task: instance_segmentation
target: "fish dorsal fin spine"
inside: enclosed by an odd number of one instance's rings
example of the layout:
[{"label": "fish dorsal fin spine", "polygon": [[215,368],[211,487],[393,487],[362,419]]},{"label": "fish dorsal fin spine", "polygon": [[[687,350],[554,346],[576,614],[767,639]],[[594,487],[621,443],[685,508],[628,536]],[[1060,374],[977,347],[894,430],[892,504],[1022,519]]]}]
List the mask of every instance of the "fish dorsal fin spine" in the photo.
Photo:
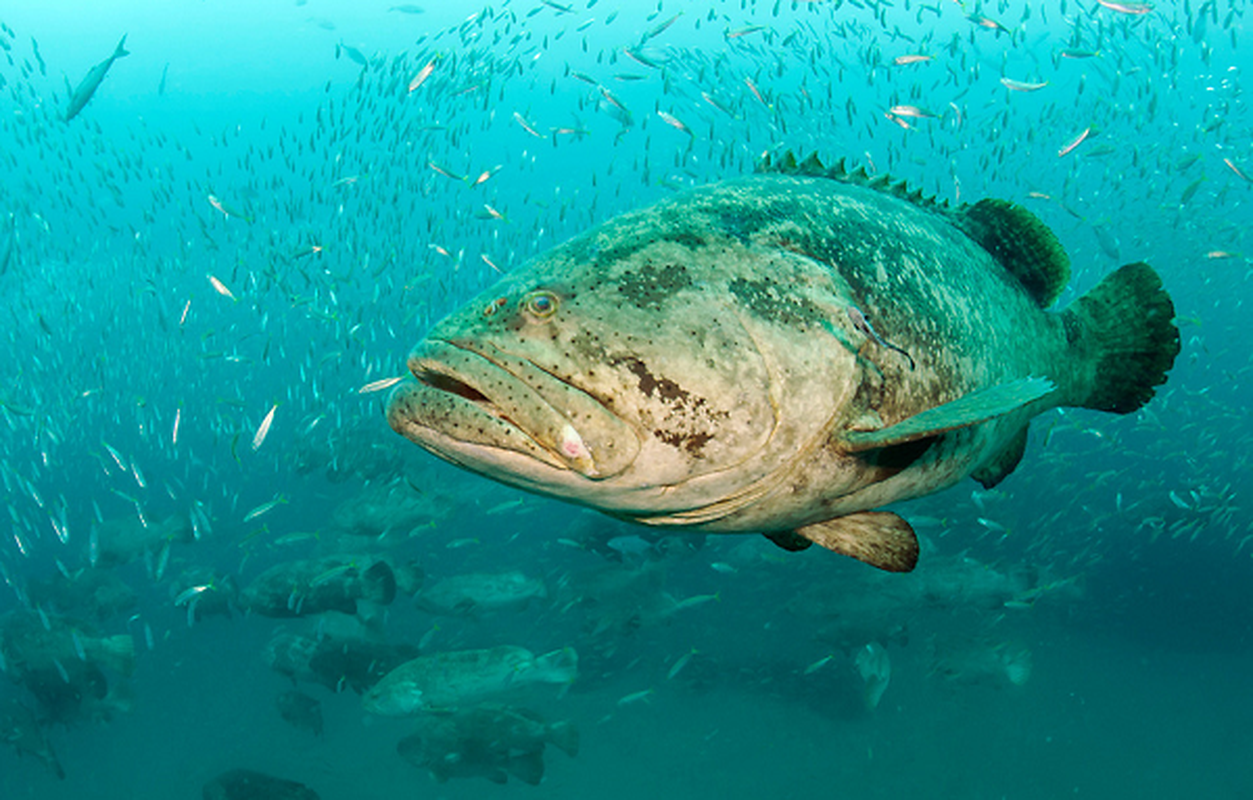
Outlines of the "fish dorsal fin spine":
[{"label": "fish dorsal fin spine", "polygon": [[823,165],[816,152],[799,161],[792,151],[786,151],[774,161],[769,154],[763,155],[754,172],[825,178],[848,184],[864,186],[897,197],[923,209],[945,213],[949,213],[949,204],[926,195],[920,189],[911,189],[904,180],[895,181],[887,174],[871,175],[862,165],[850,170],[842,158],[830,166]]},{"label": "fish dorsal fin spine", "polygon": [[1047,308],[1055,302],[1070,279],[1070,262],[1063,246],[1048,226],[1026,208],[1008,201],[988,198],[962,209],[959,216],[961,226],[970,237],[991,254],[1020,281],[1041,308]]}]

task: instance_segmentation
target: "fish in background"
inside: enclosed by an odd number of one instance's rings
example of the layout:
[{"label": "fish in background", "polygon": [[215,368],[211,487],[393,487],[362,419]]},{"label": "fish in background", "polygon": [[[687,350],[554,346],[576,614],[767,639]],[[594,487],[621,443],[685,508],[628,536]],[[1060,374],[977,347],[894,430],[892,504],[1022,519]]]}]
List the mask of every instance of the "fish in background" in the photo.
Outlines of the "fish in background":
[{"label": "fish in background", "polygon": [[509,485],[584,505],[647,525],[720,533],[764,533],[787,551],[818,545],[896,573],[914,569],[919,545],[910,524],[882,506],[940,491],[969,476],[991,487],[1011,473],[1024,455],[1030,419],[1053,408],[1075,406],[1127,414],[1149,402],[1181,349],[1172,302],[1156,272],[1144,262],[1123,266],[1063,311],[1049,311],[1070,279],[1069,258],[1053,232],[1024,207],[992,198],[951,207],[883,177],[787,155],[764,160],[757,174],[684,192],[605,222],[519,267],[434,327],[407,357],[412,378],[393,388],[386,413],[392,428],[439,457]]},{"label": "fish in background", "polygon": [[132,612],[138,605],[138,593],[110,569],[83,568],[67,574],[58,572],[43,580],[32,580],[27,587],[27,597],[31,605],[49,610],[66,617],[86,619],[98,624],[102,624]]},{"label": "fish in background", "polygon": [[547,588],[542,580],[529,577],[518,570],[499,573],[471,573],[444,578],[422,589],[417,599],[419,607],[431,613],[458,616],[465,616],[494,611],[525,608],[531,600],[548,598]]},{"label": "fish in background", "polygon": [[346,534],[365,537],[380,537],[388,534],[407,535],[412,529],[444,519],[455,510],[455,504],[447,497],[429,490],[419,490],[406,481],[394,481],[390,483],[374,485],[357,492],[334,509],[332,520],[336,529]]},{"label": "fish in background", "polygon": [[120,58],[130,54],[124,47],[126,36],[124,34],[111,56],[94,66],[70,94],[69,102],[63,119],[68,122],[78,115],[92,98],[115,61]]},{"label": "fish in background", "polygon": [[498,784],[505,784],[510,776],[534,786],[541,782],[545,770],[544,751],[549,743],[572,757],[578,756],[579,732],[571,722],[563,720],[550,722],[531,710],[501,705],[483,704],[469,709],[423,715],[415,719],[417,730],[397,743],[397,752],[403,759],[417,767],[427,769],[437,782],[443,783],[453,778],[481,777]]},{"label": "fish in background", "polygon": [[1024,685],[1032,675],[1033,661],[1030,649],[1024,646],[987,637],[955,635],[948,637],[936,637],[930,642],[931,673],[953,684],[989,686],[999,688]]},{"label": "fish in background", "polygon": [[234,577],[207,566],[191,566],[181,571],[173,580],[170,587],[170,594],[176,606],[186,606],[189,624],[200,621],[211,616],[224,616],[230,619],[238,609],[239,590]]},{"label": "fish in background", "polygon": [[202,794],[203,800],[319,800],[319,796],[316,792],[299,782],[279,778],[250,769],[234,769],[219,774],[204,785]]},{"label": "fish in background", "polygon": [[577,678],[577,653],[569,647],[538,656],[519,646],[505,645],[485,649],[443,652],[418,657],[395,668],[363,695],[363,708],[368,713],[384,716],[408,716],[436,710],[456,708],[514,688],[543,683],[567,686]]},{"label": "fish in background", "polygon": [[0,617],[0,650],[10,673],[20,676],[25,672],[40,669],[55,669],[57,664],[64,665],[74,660],[95,664],[124,676],[132,675],[135,664],[134,639],[128,634],[105,636],[96,635],[91,627],[54,614],[21,609],[8,612]]},{"label": "fish in background", "polygon": [[99,525],[94,534],[96,545],[94,555],[94,566],[101,567],[115,566],[138,560],[149,560],[157,564],[168,563],[169,553],[175,543],[191,543],[196,541],[195,529],[189,520],[181,515],[172,515],[160,520],[142,520],[135,516],[131,516],[108,519]]},{"label": "fish in background", "polygon": [[240,594],[240,605],[248,611],[270,617],[296,617],[333,611],[373,619],[379,606],[389,605],[395,597],[397,586],[394,572],[387,562],[370,556],[348,555],[335,555],[315,559],[290,561],[277,564],[258,575]]},{"label": "fish in background", "polygon": [[30,756],[43,763],[57,778],[65,780],[66,774],[54,749],[34,713],[24,705],[16,700],[9,699],[0,702],[0,741],[12,747],[21,756]]},{"label": "fish in background", "polygon": [[9,677],[26,688],[37,701],[44,716],[55,721],[68,723],[86,719],[109,719],[116,713],[131,710],[131,700],[124,683],[110,680],[108,673],[123,677],[132,675],[135,664],[134,640],[130,635],[99,636],[88,626],[45,611],[30,611],[23,609],[9,612],[0,618],[0,659]]},{"label": "fish in background", "polygon": [[359,694],[366,692],[392,670],[419,655],[419,648],[408,644],[384,642],[362,637],[331,635],[317,637],[281,632],[272,637],[264,650],[263,659],[273,670],[291,678],[293,682],[318,683],[335,692],[349,689]]},{"label": "fish in background", "polygon": [[864,692],[863,697],[867,708],[871,710],[877,707],[889,683],[891,674],[890,658],[885,648],[877,642],[870,642],[859,649],[855,658],[855,665],[860,676],[864,682]]},{"label": "fish in background", "polygon": [[321,704],[317,699],[297,690],[287,690],[276,697],[276,707],[282,719],[297,728],[307,730],[320,738],[323,734],[323,717]]}]

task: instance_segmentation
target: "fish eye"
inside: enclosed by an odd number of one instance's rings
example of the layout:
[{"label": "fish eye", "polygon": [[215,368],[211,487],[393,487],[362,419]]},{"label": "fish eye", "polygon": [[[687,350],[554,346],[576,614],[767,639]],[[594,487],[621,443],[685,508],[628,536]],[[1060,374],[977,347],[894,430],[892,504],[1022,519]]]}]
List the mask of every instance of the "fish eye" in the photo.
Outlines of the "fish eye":
[{"label": "fish eye", "polygon": [[547,319],[557,312],[559,301],[557,296],[550,292],[541,290],[530,293],[523,298],[522,305],[527,312],[539,319]]}]

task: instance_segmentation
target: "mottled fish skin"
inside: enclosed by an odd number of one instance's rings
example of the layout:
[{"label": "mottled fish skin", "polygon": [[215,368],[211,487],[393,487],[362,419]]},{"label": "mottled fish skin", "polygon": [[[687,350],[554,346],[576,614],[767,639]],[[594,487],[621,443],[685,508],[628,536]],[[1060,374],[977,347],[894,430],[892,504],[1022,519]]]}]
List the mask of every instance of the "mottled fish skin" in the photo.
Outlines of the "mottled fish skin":
[{"label": "mottled fish skin", "polygon": [[[717,532],[781,531],[927,494],[954,484],[1002,452],[1031,417],[1052,406],[1082,403],[1095,377],[1073,359],[1064,315],[1046,312],[1029,290],[966,232],[958,211],[861,184],[804,175],[760,174],[707,186],[612,219],[525,265],[436,326],[408,358],[417,382],[402,383],[392,394],[388,418],[395,429],[443,458],[507,483],[650,524],[686,525]],[[887,448],[872,455],[850,452],[840,437],[848,431],[879,429],[975,391],[1036,375],[1057,385],[1049,396],[985,423],[945,433],[925,446]],[[864,315],[890,350],[867,335],[855,314]]]},{"label": "mottled fish skin", "polygon": [[569,648],[539,656],[522,647],[506,645],[486,649],[442,652],[416,658],[395,668],[363,696],[363,708],[369,713],[387,716],[403,716],[475,702],[488,695],[531,683],[570,683],[577,677],[577,654]]}]

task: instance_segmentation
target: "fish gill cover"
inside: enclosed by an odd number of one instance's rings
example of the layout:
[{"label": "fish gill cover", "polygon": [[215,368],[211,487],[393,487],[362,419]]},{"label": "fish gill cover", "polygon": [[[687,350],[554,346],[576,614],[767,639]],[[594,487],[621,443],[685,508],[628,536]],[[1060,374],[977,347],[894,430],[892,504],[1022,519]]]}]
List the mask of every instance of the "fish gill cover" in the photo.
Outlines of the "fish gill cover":
[{"label": "fish gill cover", "polygon": [[[6,321],[0,353],[0,477],[5,507],[0,556],[0,796],[164,797],[236,791],[221,775],[272,774],[291,796],[386,796],[440,788],[450,798],[497,793],[499,781],[543,782],[547,796],[936,795],[1013,797],[1191,795],[1201,774],[1217,797],[1246,794],[1250,556],[1247,301],[1253,120],[1242,98],[1249,22],[1244,2],[853,0],[703,3],[527,0],[499,3],[87,3],[53,0],[0,10],[0,299]],[[439,320],[528,260],[616,215],[706,184],[750,174],[761,158],[793,151],[901,180],[951,207],[993,197],[1025,207],[1056,234],[1072,262],[1063,308],[1125,262],[1151,262],[1171,294],[1184,349],[1150,404],[1124,418],[1066,409],[1037,418],[1021,466],[994,490],[970,483],[892,508],[916,530],[925,556],[912,575],[886,575],[823,553],[786,553],[758,536],[665,535],[500,487],[429,458],[387,429],[382,407],[414,344]],[[578,657],[552,681],[515,681],[494,661],[444,677],[442,687],[476,687],[441,723],[364,716],[360,694],[417,657],[505,648]],[[322,704],[323,736],[284,723],[274,702],[294,681]],[[583,730],[577,759],[542,748],[570,727]],[[867,307],[863,329],[896,344]]]}]

